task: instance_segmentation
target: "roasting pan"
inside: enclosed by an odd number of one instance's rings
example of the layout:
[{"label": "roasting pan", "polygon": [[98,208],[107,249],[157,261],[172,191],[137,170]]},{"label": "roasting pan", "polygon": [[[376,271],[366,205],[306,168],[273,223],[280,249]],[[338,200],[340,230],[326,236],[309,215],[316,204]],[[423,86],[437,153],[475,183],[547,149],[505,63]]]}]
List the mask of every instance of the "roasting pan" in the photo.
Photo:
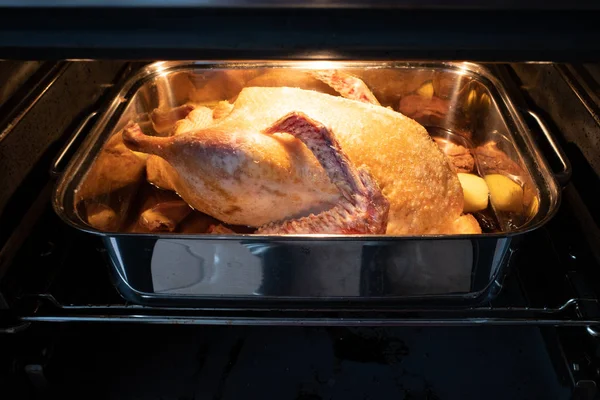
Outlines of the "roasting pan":
[{"label": "roasting pan", "polygon": [[[391,62],[181,62],[157,62],[146,66],[124,84],[117,95],[98,116],[84,141],[58,181],[53,202],[57,214],[71,226],[101,237],[106,248],[115,285],[124,298],[135,303],[168,306],[197,306],[209,300],[253,302],[256,307],[283,301],[291,306],[307,301],[319,305],[340,303],[359,306],[366,301],[463,306],[485,301],[498,293],[512,256],[524,235],[546,223],[556,211],[560,198],[560,188],[522,119],[499,81],[483,66],[470,63]],[[89,222],[78,195],[105,144],[131,120],[136,121],[149,133],[157,134],[150,117],[152,110],[174,108],[192,101],[213,107],[220,100],[232,100],[244,85],[265,86],[297,86],[315,90],[328,90],[302,78],[303,70],[332,68],[345,70],[362,78],[382,104],[401,112],[425,126],[434,138],[468,147],[475,156],[475,172],[483,176],[496,171],[497,164],[511,165],[508,171],[502,171],[521,185],[527,199],[518,215],[492,209],[479,221],[490,222],[490,230],[477,235],[371,236],[284,235],[280,236],[243,233],[232,235],[213,235],[187,232],[153,233],[125,229],[142,192],[150,190],[143,175],[136,181],[99,196],[96,200],[112,206],[120,219],[114,231],[94,228]],[[491,142],[501,153],[503,162],[479,153],[479,149]]]}]

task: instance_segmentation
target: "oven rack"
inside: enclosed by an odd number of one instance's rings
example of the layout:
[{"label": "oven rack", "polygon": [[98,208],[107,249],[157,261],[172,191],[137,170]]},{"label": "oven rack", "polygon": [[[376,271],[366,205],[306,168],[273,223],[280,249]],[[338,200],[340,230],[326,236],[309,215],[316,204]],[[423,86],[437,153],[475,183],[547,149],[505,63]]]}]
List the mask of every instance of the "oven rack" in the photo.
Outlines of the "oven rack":
[{"label": "oven rack", "polygon": [[575,327],[586,327],[592,336],[600,336],[600,317],[596,313],[593,317],[587,316],[586,310],[598,308],[598,301],[594,299],[571,299],[556,308],[514,307],[496,307],[492,305],[462,309],[380,308],[359,309],[345,308],[299,308],[295,309],[222,307],[182,308],[151,307],[128,304],[85,305],[62,305],[51,294],[39,294],[28,298],[24,303],[31,303],[25,307],[29,310],[18,316],[21,322],[105,322],[165,324],[216,325],[292,326],[432,326],[500,325],[570,326]]}]

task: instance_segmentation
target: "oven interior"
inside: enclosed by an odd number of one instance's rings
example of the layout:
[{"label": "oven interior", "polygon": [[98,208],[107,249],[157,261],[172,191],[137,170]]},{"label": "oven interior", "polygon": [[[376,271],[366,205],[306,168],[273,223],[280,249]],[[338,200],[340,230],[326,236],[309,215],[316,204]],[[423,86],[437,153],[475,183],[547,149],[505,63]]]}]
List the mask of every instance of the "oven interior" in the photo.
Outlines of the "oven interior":
[{"label": "oven interior", "polygon": [[[13,398],[75,397],[96,387],[91,397],[106,398],[322,398],[451,398],[551,398],[598,399],[600,315],[600,68],[597,59],[599,38],[593,13],[546,10],[496,11],[482,20],[474,10],[415,12],[401,15],[372,10],[274,12],[264,8],[252,20],[238,10],[179,13],[176,9],[97,11],[94,19],[84,10],[9,10],[0,16],[5,34],[0,39],[0,112],[0,370],[0,387]],[[518,237],[518,246],[506,251],[509,268],[498,269],[488,297],[479,303],[409,302],[379,298],[314,302],[303,298],[276,296],[263,303],[217,298],[189,303],[160,303],[123,296],[122,280],[112,272],[106,238],[68,224],[52,207],[58,184],[82,148],[90,147],[93,128],[119,98],[123,85],[150,65],[176,63],[191,59],[200,64],[252,62],[257,63],[419,63],[425,65],[465,59],[482,66],[501,84],[554,179],[560,194],[556,209],[543,225]],[[449,136],[438,109],[417,106],[413,117]],[[150,86],[129,104],[130,113],[159,106]],[[477,94],[476,107],[460,114],[464,117],[496,98],[485,99],[486,90],[474,84],[465,86]],[[426,94],[435,76],[425,76],[402,94]],[[159,24],[166,19],[180,27],[168,33],[145,29],[145,24]],[[487,287],[490,274],[473,276],[472,287]],[[380,275],[373,275],[368,287],[387,288]],[[135,278],[140,288],[153,287],[146,274]],[[509,17],[514,22],[500,33],[493,28]],[[73,207],[72,216],[85,226],[85,215]],[[497,127],[503,124],[493,112],[487,122]],[[390,105],[402,103],[393,93],[386,100]],[[361,19],[361,30],[343,22]],[[467,25],[479,34],[462,34]],[[171,106],[180,106],[181,99],[171,98]],[[116,34],[126,25],[130,35]],[[530,175],[541,173],[529,164]],[[436,26],[435,35],[423,27]],[[463,128],[473,121],[463,118]]]},{"label": "oven interior", "polygon": [[[544,128],[551,131],[574,172],[562,190],[561,204],[555,216],[544,226],[527,234],[518,250],[511,257],[511,266],[495,299],[474,307],[446,306],[438,304],[418,308],[390,303],[366,303],[358,307],[315,307],[311,303],[276,301],[267,307],[247,307],[242,301],[222,308],[217,301],[207,306],[179,307],[140,306],[124,300],[113,287],[114,279],[108,272],[106,251],[101,239],[65,224],[53,210],[50,201],[57,177],[86,135],[72,135],[111,101],[120,84],[148,63],[78,61],[51,63],[9,63],[5,67],[11,82],[23,76],[2,105],[6,115],[16,115],[19,123],[5,132],[0,144],[4,166],[3,173],[2,288],[4,332],[18,333],[20,340],[31,334],[27,328],[40,322],[144,322],[174,325],[184,324],[237,325],[328,325],[325,331],[315,328],[303,328],[310,337],[354,341],[359,348],[356,354],[341,356],[350,360],[372,352],[372,325],[401,326],[449,326],[443,331],[461,341],[472,333],[466,328],[450,328],[459,325],[485,324],[490,326],[471,340],[484,342],[503,332],[519,341],[525,337],[551,348],[550,363],[563,381],[565,391],[588,391],[597,376],[596,360],[589,353],[596,345],[598,311],[598,261],[597,200],[598,176],[597,115],[593,113],[598,86],[596,65],[549,64],[485,64],[501,80],[519,110],[533,110],[545,120]],[[199,349],[220,346],[234,353],[241,339],[262,344],[268,328],[254,327],[222,330],[223,340],[217,328],[206,336],[200,335],[192,328],[164,328],[165,335],[190,337],[189,345]],[[56,375],[76,373],[64,365],[80,360],[64,342],[44,343],[62,349],[55,362],[39,353],[20,368],[21,378],[31,383],[36,379],[35,365],[62,365]],[[414,347],[425,346],[416,331],[388,327],[378,334],[377,342],[388,352],[401,341]],[[545,139],[535,118],[524,112],[523,117],[553,171],[563,171],[563,162]],[[302,393],[327,393],[326,385],[318,380],[300,389]],[[30,110],[18,112],[20,103],[15,96],[29,97]],[[124,325],[122,335],[133,338],[140,328]],[[529,342],[521,342],[527,357],[536,358]],[[411,390],[424,394],[428,389],[416,380]],[[272,351],[282,345],[274,338],[268,341]],[[273,360],[263,359],[273,368],[284,368]],[[398,361],[383,360],[383,364],[396,366]],[[50,330],[55,324],[43,325],[42,332]],[[547,379],[546,375],[535,375],[531,379]],[[229,390],[235,392],[237,383],[230,383]],[[282,330],[293,338],[295,330]],[[335,345],[334,358],[342,351]],[[115,382],[112,390],[123,390]]]}]

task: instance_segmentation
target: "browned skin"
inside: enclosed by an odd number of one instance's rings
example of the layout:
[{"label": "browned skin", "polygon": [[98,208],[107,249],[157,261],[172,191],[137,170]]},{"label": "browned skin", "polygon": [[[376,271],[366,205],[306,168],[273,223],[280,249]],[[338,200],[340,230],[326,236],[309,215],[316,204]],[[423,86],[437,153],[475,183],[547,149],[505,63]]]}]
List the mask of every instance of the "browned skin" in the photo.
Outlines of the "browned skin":
[{"label": "browned skin", "polygon": [[335,95],[336,93],[332,86],[315,76],[312,71],[288,69],[268,69],[266,72],[247,82],[245,87],[291,87],[320,92]]},{"label": "browned skin", "polygon": [[146,173],[148,182],[161,189],[175,191],[174,179],[176,179],[177,173],[170,164],[160,157],[154,155],[150,155],[147,160]]},{"label": "browned skin", "polygon": [[506,174],[511,174],[517,176],[521,176],[525,175],[521,167],[499,148],[497,143],[493,141],[485,143],[485,144],[475,148],[475,152],[482,168],[487,174],[497,173]]},{"label": "browned skin", "polygon": [[344,97],[370,104],[379,105],[381,104],[362,80],[351,75],[338,70],[323,70],[311,72],[313,76],[318,79],[329,85]]},{"label": "browned skin", "polygon": [[212,117],[214,121],[216,121],[222,118],[227,116],[232,110],[233,108],[233,104],[232,104],[227,101],[220,101],[213,109]]},{"label": "browned skin", "polygon": [[210,225],[207,231],[207,233],[212,234],[234,234],[236,233],[232,230],[221,224],[215,224],[217,225],[212,224],[214,225]]},{"label": "browned skin", "polygon": [[192,132],[206,127],[213,123],[213,110],[207,107],[199,106],[189,113],[188,117],[180,120],[176,122],[171,133],[174,135],[180,135],[188,132]]},{"label": "browned skin", "polygon": [[316,215],[312,214],[303,218],[274,222],[258,229],[257,233],[268,234],[310,234],[314,233],[337,234],[384,234],[386,230],[388,221],[389,203],[365,167],[355,168],[345,154],[332,132],[319,123],[300,113],[290,113],[265,131],[266,135],[281,132],[286,132],[301,140],[313,153],[332,181],[340,191],[342,195],[340,203],[330,210],[324,211]]},{"label": "browned skin", "polygon": [[178,224],[190,214],[192,210],[186,202],[182,200],[177,200],[173,201],[161,202],[146,210],[140,215],[139,221],[139,225],[153,232],[173,232],[176,228]]},{"label": "browned skin", "polygon": [[76,199],[79,201],[94,198],[105,195],[127,186],[141,182],[143,177],[146,160],[146,154],[137,155],[124,145],[121,132],[115,134],[107,141],[96,160],[91,167],[81,185],[77,188]]},{"label": "browned skin", "polygon": [[154,129],[157,133],[162,135],[168,133],[172,130],[176,122],[187,117],[190,112],[195,109],[193,105],[186,104],[175,108],[165,109],[156,109],[151,113],[150,118]]},{"label": "browned skin", "polygon": [[456,144],[442,138],[433,138],[440,148],[448,157],[452,166],[457,173],[461,172],[464,173],[472,173],[475,166],[475,161],[469,149],[461,145]]},{"label": "browned skin", "polygon": [[115,211],[110,207],[104,204],[94,202],[90,202],[86,205],[87,219],[88,223],[95,228],[104,231],[115,231],[118,229],[119,219]]},{"label": "browned skin", "polygon": [[473,215],[469,214],[465,214],[455,220],[452,224],[452,228],[453,232],[457,233],[474,234],[478,234],[482,233],[481,228],[477,220]]},{"label": "browned skin", "polygon": [[[177,174],[171,165],[159,156],[152,155],[147,158],[146,168],[147,180],[152,184],[162,189],[169,190],[175,190],[175,182],[177,179]],[[171,135],[180,135],[198,130],[206,127],[213,123],[213,115],[214,111],[206,107],[200,106],[191,111],[187,117],[176,122],[172,128]],[[233,107],[230,104],[230,109]]]}]

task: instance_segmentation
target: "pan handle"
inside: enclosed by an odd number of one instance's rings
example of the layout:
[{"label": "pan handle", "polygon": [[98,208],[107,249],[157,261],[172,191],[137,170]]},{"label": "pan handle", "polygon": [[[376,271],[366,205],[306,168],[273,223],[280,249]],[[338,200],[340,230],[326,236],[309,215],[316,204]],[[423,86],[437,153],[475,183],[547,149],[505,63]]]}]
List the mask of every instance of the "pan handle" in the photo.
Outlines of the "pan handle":
[{"label": "pan handle", "polygon": [[49,172],[52,177],[58,177],[62,174],[63,170],[63,162],[68,154],[70,154],[75,143],[77,143],[79,138],[83,132],[87,132],[87,127],[97,114],[97,111],[93,111],[84,118],[74,131],[73,133],[61,150],[55,158],[52,163]]},{"label": "pan handle", "polygon": [[561,170],[553,173],[561,186],[566,186],[571,179],[572,171],[571,163],[561,147],[556,141],[546,124],[539,114],[531,110],[527,110],[527,111],[535,121],[548,142],[552,148],[557,158],[561,164]]}]

